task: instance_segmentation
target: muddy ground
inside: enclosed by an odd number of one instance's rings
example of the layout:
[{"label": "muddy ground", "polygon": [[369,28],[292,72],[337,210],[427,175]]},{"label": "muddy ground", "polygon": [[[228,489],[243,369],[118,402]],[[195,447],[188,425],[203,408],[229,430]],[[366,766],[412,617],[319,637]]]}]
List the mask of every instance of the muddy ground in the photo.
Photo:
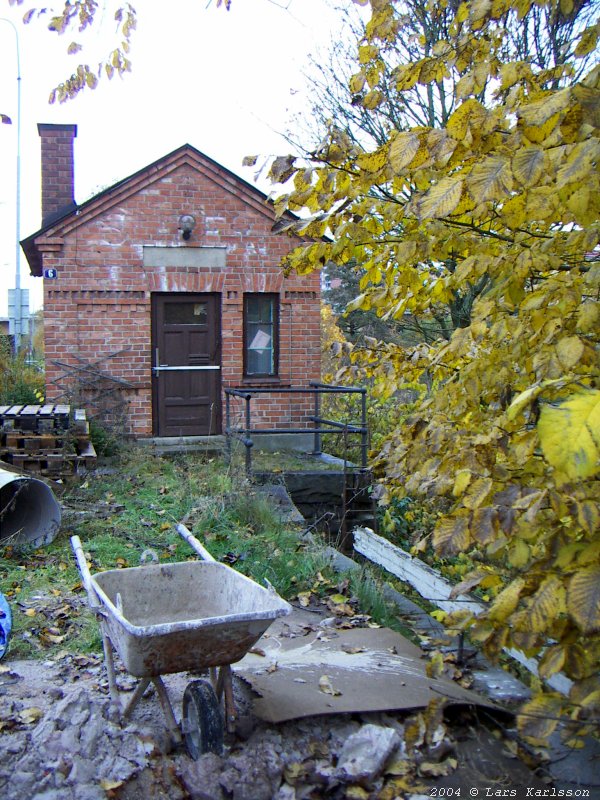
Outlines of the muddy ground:
[{"label": "muddy ground", "polygon": [[[511,726],[508,717],[499,718],[496,725],[488,710],[456,709],[433,730],[426,717],[415,712],[326,715],[272,725],[259,720],[252,713],[253,690],[238,677],[233,682],[239,716],[236,733],[228,738],[223,756],[208,754],[193,762],[183,746],[171,743],[157,699],[149,689],[127,725],[121,723],[117,709],[110,703],[103,659],[97,656],[65,654],[54,661],[13,661],[9,654],[0,665],[0,796],[5,800],[153,800],[301,800],[335,798],[392,800],[405,797],[496,796],[526,797],[528,788],[544,790],[550,785],[542,773],[536,774],[516,756],[516,742],[500,734]],[[183,689],[197,675],[179,674],[164,678],[179,718]],[[124,698],[131,696],[136,681],[121,669],[117,678]],[[416,748],[407,751],[406,740],[417,741]]]}]

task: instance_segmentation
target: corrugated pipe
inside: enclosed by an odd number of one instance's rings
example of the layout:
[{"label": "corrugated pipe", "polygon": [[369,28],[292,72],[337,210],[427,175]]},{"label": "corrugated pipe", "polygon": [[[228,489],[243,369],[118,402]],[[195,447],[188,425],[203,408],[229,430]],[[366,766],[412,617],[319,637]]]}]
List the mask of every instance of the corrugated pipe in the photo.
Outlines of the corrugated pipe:
[{"label": "corrugated pipe", "polygon": [[0,469],[0,546],[13,545],[29,545],[38,547],[46,545],[54,540],[59,530],[61,522],[61,512],[60,507],[50,487],[41,480]]}]

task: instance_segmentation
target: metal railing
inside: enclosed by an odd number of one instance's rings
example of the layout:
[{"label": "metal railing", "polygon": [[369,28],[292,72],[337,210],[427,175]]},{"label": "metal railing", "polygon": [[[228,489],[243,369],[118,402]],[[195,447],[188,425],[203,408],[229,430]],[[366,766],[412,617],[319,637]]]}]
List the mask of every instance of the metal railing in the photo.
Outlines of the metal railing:
[{"label": "metal railing", "polygon": [[[360,435],[361,468],[365,469],[367,465],[368,441],[366,389],[358,387],[344,387],[312,382],[306,387],[273,387],[225,389],[226,405],[226,422],[225,429],[229,458],[231,458],[231,440],[234,436],[245,445],[245,457],[246,471],[249,476],[252,470],[252,448],[254,444],[253,437],[263,435],[292,434],[313,434],[313,455],[317,456],[322,454],[322,436],[326,434],[342,435],[347,439],[348,434]],[[291,394],[314,396],[314,414],[307,418],[313,423],[313,427],[299,427],[253,428],[251,402],[256,395]],[[361,396],[361,423],[345,423],[323,418],[321,414],[321,397],[327,394],[357,394]],[[231,402],[233,398],[241,398],[245,401],[244,425],[236,427],[232,426],[231,411]]]}]

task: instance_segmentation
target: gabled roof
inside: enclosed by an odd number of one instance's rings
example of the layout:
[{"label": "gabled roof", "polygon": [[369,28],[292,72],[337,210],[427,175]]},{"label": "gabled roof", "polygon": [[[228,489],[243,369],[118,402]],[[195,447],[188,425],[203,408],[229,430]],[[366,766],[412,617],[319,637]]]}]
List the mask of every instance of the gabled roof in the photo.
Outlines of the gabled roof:
[{"label": "gabled roof", "polygon": [[38,247],[38,239],[50,239],[54,236],[63,236],[98,215],[103,213],[116,204],[121,203],[129,197],[186,164],[193,167],[224,190],[240,197],[249,205],[274,222],[274,213],[269,203],[268,196],[251,184],[189,144],[185,144],[126,178],[103,190],[59,218],[47,224],[20,242],[30,267],[31,274],[38,277],[42,275],[42,255]]}]

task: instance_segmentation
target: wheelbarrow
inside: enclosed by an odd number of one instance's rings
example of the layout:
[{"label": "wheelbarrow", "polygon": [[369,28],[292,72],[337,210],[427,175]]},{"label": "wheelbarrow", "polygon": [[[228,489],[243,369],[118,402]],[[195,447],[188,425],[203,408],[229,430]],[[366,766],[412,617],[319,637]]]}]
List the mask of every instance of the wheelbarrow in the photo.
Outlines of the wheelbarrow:
[{"label": "wheelbarrow", "polygon": [[[176,745],[184,741],[190,756],[194,759],[207,752],[221,753],[224,739],[223,706],[226,730],[231,733],[235,730],[236,715],[230,665],[240,660],[264,633],[275,619],[290,613],[291,608],[270,585],[266,589],[224,564],[217,562],[185,526],[179,524],[177,530],[203,560],[149,565],[90,573],[79,536],[72,536],[71,542],[90,604],[100,623],[110,696],[125,719],[130,717],[151,682],[154,686],[170,733]],[[193,680],[184,690],[181,726],[177,721],[161,675],[190,671],[199,672],[209,670],[210,680]],[[123,702],[116,681],[113,650],[117,652],[127,672],[140,680],[128,702]]]}]

